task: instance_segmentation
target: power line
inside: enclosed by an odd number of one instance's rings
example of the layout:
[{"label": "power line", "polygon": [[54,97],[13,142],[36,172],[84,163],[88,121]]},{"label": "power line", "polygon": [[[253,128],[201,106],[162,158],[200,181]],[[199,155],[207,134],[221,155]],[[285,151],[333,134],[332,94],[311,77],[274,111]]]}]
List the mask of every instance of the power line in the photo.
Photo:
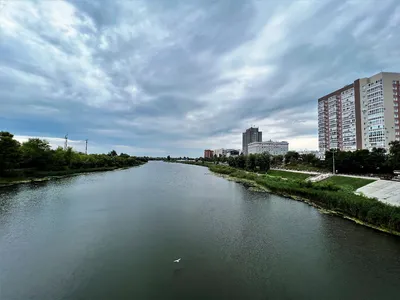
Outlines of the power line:
[{"label": "power line", "polygon": [[65,137],[64,150],[66,151],[68,147],[68,134],[66,134]]}]

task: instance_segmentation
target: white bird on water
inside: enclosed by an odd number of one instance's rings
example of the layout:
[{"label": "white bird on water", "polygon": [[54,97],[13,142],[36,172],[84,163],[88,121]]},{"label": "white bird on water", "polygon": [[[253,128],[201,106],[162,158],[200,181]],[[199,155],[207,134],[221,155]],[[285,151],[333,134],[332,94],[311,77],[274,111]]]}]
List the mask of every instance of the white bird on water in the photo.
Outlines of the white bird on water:
[{"label": "white bird on water", "polygon": [[181,258],[174,260],[174,263],[179,263],[181,259]]}]

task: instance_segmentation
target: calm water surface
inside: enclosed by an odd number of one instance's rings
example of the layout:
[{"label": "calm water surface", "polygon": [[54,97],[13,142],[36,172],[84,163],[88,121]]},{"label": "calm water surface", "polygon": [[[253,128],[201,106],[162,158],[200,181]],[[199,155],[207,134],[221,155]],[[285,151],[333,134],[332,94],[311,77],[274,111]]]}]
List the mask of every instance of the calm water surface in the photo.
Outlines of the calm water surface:
[{"label": "calm water surface", "polygon": [[[242,186],[210,174],[206,168],[186,165],[151,162],[141,167],[122,171],[93,174],[35,185],[26,185],[0,191],[0,300],[123,299],[400,299],[400,238],[380,233],[339,218],[321,214],[315,209],[302,203],[276,196],[248,191]],[[182,260],[179,265],[171,262],[180,256]]]}]

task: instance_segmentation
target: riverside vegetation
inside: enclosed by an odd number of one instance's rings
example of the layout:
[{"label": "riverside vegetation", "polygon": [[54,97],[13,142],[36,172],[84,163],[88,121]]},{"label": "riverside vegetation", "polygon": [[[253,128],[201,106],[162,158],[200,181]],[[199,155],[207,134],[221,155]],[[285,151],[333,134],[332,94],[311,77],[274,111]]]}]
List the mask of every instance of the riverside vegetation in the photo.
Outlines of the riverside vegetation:
[{"label": "riverside vegetation", "polygon": [[[335,157],[335,169],[337,173],[346,174],[358,174],[363,175],[372,174],[388,179],[393,177],[393,170],[400,170],[400,141],[393,141],[389,143],[389,152],[381,148],[374,148],[370,151],[366,149],[351,151],[330,150],[325,152],[325,160],[319,160],[314,153],[301,154],[295,151],[290,151],[283,155],[272,156],[270,162],[271,166],[277,168],[282,168],[290,170],[325,172],[332,172],[333,166],[333,154]],[[213,155],[215,156],[211,158],[197,158],[194,160],[202,162],[227,163],[233,167],[244,167],[247,162],[247,158],[243,156],[235,157],[237,158]],[[190,158],[180,157],[179,160],[185,160]],[[176,160],[177,158],[170,158],[167,160]]]},{"label": "riverside vegetation", "polygon": [[147,162],[147,158],[143,157],[136,157],[122,153],[118,155],[114,149],[107,154],[86,154],[75,151],[70,147],[65,150],[60,147],[54,150],[50,147],[48,141],[36,138],[32,138],[22,144],[17,141],[11,133],[2,131],[0,134],[0,184],[6,184],[51,176],[64,176],[79,173],[111,170],[119,168],[137,166]]},{"label": "riverside vegetation", "polygon": [[[230,177],[239,181],[252,182],[258,187],[262,187],[270,192],[299,200],[304,201],[321,208],[371,227],[385,231],[393,234],[400,235],[400,207],[392,206],[378,201],[378,200],[353,193],[356,188],[371,182],[371,180],[354,178],[346,178],[338,176],[334,176],[335,180],[329,179],[315,183],[305,180],[304,174],[300,177],[296,174],[283,174],[291,172],[277,172],[273,170],[268,171],[269,165],[260,173],[260,169],[257,163],[252,163],[259,161],[256,155],[250,158],[250,156],[237,157],[230,163],[236,167],[207,162],[195,161],[186,163],[208,167],[212,172]],[[268,158],[268,153],[263,155]]]},{"label": "riverside vegetation", "polygon": [[378,201],[378,200],[354,194],[352,190],[338,186],[330,182],[325,182],[313,183],[309,181],[288,179],[284,180],[279,177],[275,177],[267,175],[259,175],[252,172],[248,172],[227,166],[213,165],[209,165],[209,169],[213,172],[220,174],[228,175],[235,178],[250,180],[274,193],[286,196],[296,196],[310,201],[320,207],[343,215],[361,221],[367,225],[371,225],[392,233],[400,234],[400,207],[391,206]]}]

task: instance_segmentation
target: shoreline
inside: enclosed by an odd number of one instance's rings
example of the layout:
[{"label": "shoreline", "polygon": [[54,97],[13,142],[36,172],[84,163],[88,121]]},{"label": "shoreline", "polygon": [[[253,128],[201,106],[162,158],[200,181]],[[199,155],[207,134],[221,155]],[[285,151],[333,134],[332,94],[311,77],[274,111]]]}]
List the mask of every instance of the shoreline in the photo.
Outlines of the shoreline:
[{"label": "shoreline", "polygon": [[284,197],[293,200],[297,201],[302,202],[317,209],[320,213],[340,217],[347,220],[351,221],[357,224],[362,225],[375,230],[396,236],[400,236],[400,232],[393,230],[391,230],[368,223],[356,218],[350,216],[341,211],[332,209],[328,209],[321,205],[316,203],[309,199],[302,197],[277,191],[273,192],[267,188],[259,184],[254,180],[236,177],[231,175],[218,173],[213,171],[209,169],[210,172],[215,175],[237,183],[254,187],[256,192],[263,192]]},{"label": "shoreline", "polygon": [[[46,175],[38,177],[33,177],[21,178],[14,180],[11,179],[9,182],[2,182],[0,178],[0,189],[3,188],[19,185],[44,182],[55,180],[83,175],[91,173],[105,172],[128,169],[134,167],[139,167],[145,163],[134,166],[114,167],[93,168],[64,171],[65,174],[57,175],[50,175],[46,176]],[[49,173],[54,172],[58,172],[56,171],[49,171]],[[63,171],[60,171],[61,174]]]}]

